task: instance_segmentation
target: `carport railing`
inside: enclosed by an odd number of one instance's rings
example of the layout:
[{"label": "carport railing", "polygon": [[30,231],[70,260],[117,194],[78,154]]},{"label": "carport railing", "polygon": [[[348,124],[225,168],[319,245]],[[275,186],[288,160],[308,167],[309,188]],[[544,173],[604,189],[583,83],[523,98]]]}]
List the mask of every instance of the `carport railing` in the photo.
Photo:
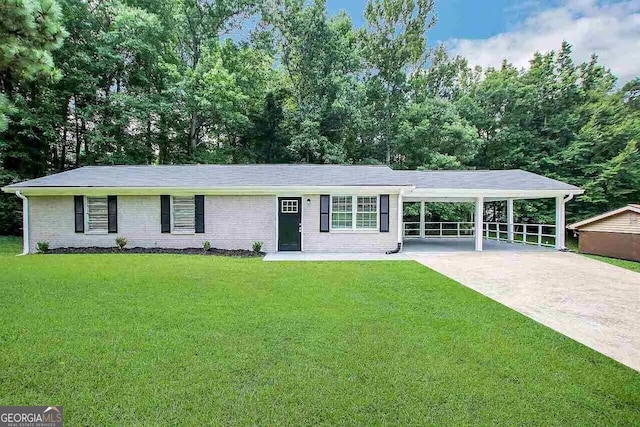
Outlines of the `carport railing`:
[{"label": "carport railing", "polygon": [[[556,238],[555,233],[556,228],[555,225],[543,224],[535,224],[513,223],[513,242],[539,246],[554,247]],[[484,222],[484,238],[500,241],[509,241],[508,223],[490,222]]]},{"label": "carport railing", "polygon": [[[403,233],[405,239],[434,238],[472,238],[475,234],[474,222],[424,222],[422,228],[420,222],[404,222]],[[541,246],[553,247],[555,244],[555,225],[543,224],[535,224],[513,223],[513,242]],[[483,238],[501,241],[509,241],[509,227],[507,223],[495,222],[484,222]]]},{"label": "carport railing", "polygon": [[423,238],[460,237],[474,237],[474,222],[424,222],[424,236],[421,236],[420,222],[404,222],[404,238]]}]

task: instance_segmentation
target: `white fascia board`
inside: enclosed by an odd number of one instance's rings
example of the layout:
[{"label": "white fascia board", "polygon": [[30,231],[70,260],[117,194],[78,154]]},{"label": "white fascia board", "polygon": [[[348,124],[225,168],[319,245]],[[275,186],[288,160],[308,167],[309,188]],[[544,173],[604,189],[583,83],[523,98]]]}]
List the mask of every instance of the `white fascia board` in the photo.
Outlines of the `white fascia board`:
[{"label": "white fascia board", "polygon": [[161,195],[165,194],[176,195],[192,195],[196,194],[209,195],[281,195],[304,194],[398,194],[403,188],[414,188],[409,186],[284,186],[272,187],[246,186],[244,187],[227,187],[213,188],[209,187],[197,188],[169,187],[13,187],[9,188],[5,187],[1,190],[11,193],[18,191],[27,196],[48,196],[85,195]]}]

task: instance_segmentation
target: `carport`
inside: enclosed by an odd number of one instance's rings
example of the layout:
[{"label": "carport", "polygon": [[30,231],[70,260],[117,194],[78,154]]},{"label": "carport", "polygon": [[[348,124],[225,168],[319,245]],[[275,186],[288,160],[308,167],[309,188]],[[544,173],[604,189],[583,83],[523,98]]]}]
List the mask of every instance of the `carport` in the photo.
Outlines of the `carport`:
[{"label": "carport", "polygon": [[[499,171],[402,171],[416,187],[407,193],[401,193],[398,206],[404,208],[404,203],[420,203],[419,221],[400,221],[398,233],[404,249],[418,252],[441,251],[523,250],[527,245],[539,248],[553,248],[560,250],[565,249],[565,203],[583,192],[580,188],[549,178],[520,170],[503,170]],[[533,199],[553,199],[555,203],[555,224],[525,223],[514,223],[514,201]],[[430,222],[425,219],[425,205],[432,202],[449,203],[467,203],[474,206],[470,221],[452,222]],[[506,204],[506,222],[484,221],[484,207],[487,202],[500,202]]]}]

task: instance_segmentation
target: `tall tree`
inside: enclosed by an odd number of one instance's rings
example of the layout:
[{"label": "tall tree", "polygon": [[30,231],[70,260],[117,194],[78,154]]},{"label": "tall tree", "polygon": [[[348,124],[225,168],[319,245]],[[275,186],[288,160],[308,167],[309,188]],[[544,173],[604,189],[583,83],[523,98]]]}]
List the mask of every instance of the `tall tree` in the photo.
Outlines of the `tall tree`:
[{"label": "tall tree", "polygon": [[426,63],[428,56],[426,33],[436,22],[433,10],[434,6],[433,0],[369,0],[365,8],[366,27],[362,34],[363,53],[368,67],[367,80],[369,99],[373,107],[379,130],[375,139],[384,151],[385,162],[390,165],[393,150],[392,139],[398,125],[398,114],[404,106],[409,87],[408,82],[411,77],[415,76]]}]

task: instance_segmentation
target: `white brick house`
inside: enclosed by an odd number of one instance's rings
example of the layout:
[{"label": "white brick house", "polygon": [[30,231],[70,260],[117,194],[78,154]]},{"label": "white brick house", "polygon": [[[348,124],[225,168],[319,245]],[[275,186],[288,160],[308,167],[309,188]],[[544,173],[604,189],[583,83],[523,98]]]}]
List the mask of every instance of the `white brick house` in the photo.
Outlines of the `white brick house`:
[{"label": "white brick house", "polygon": [[[48,241],[51,247],[114,247],[116,235],[127,238],[129,247],[162,248],[200,248],[206,240],[219,249],[250,249],[253,242],[263,241],[263,251],[356,252],[382,252],[400,249],[403,239],[402,208],[404,201],[458,201],[475,202],[479,210],[484,201],[552,197],[557,200],[558,216],[564,230],[564,195],[580,194],[582,190],[564,183],[519,170],[507,171],[426,172],[412,171],[395,171],[383,166],[306,165],[183,165],[179,166],[103,166],[85,167],[3,187],[3,191],[13,193],[22,198],[25,244],[24,253],[34,252],[38,241]],[[482,230],[482,210],[476,217],[476,229]],[[476,249],[482,250],[482,237],[476,233]]]}]

